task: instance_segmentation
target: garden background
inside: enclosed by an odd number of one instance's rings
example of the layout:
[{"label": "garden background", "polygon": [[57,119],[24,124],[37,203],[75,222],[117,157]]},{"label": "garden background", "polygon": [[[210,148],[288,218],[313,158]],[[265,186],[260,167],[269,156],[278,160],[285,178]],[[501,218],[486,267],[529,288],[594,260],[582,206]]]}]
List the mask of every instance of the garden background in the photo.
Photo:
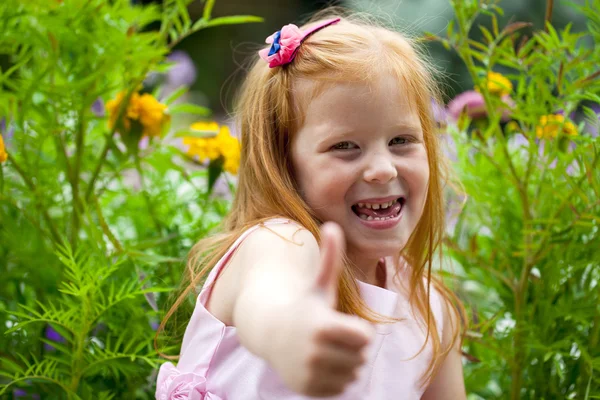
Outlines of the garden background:
[{"label": "garden background", "polygon": [[[239,162],[239,141],[226,114],[243,73],[244,60],[275,30],[333,2],[305,1],[256,1],[4,0],[0,5],[0,313],[0,398],[81,399],[152,399],[159,359],[153,342],[157,325],[178,287],[190,247],[217,226],[230,204]],[[600,0],[583,0],[578,2],[467,0],[346,1],[334,3],[383,15],[385,21],[418,36],[441,72],[438,77],[445,93],[444,104],[433,103],[441,137],[456,178],[448,190],[448,223],[443,274],[466,305],[469,324],[463,347],[466,385],[471,399],[600,399],[600,177],[598,139],[600,104]],[[168,332],[181,332],[192,302],[177,315]],[[158,339],[159,350],[177,355],[177,340]]]}]

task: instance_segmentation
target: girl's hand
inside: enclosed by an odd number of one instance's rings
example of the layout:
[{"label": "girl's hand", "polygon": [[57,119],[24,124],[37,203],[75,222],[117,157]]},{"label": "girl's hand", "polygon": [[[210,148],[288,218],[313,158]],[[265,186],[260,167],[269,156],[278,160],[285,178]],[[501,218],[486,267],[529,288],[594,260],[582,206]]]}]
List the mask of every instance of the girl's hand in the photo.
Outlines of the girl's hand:
[{"label": "girl's hand", "polygon": [[272,340],[272,345],[268,360],[290,388],[298,393],[309,396],[324,397],[342,393],[347,385],[358,378],[358,370],[366,361],[365,348],[375,333],[371,325],[362,319],[336,311],[338,279],[343,267],[344,239],[342,230],[336,224],[328,223],[321,228],[322,239],[319,275],[307,294],[286,307],[282,315],[281,323]]}]

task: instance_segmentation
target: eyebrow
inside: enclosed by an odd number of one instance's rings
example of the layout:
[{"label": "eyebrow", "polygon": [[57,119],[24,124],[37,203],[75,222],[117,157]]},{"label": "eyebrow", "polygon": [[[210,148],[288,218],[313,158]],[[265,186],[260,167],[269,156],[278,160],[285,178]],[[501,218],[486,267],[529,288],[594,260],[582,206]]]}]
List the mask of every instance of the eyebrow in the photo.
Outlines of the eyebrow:
[{"label": "eyebrow", "polygon": [[[332,141],[336,140],[345,139],[358,131],[351,129],[346,129],[344,130],[336,130],[331,133],[327,132],[327,133],[321,136],[319,141]],[[422,128],[420,125],[408,124],[396,124],[398,125],[393,125],[390,129],[391,132],[402,132],[411,133],[416,135],[422,133]]]}]

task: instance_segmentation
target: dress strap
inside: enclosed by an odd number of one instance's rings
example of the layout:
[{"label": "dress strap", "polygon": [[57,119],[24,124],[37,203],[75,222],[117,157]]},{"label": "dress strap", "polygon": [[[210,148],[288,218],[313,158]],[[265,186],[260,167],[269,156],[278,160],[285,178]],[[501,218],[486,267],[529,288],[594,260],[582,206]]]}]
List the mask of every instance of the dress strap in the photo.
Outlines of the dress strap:
[{"label": "dress strap", "polygon": [[253,226],[248,229],[241,234],[223,256],[212,269],[207,278],[200,293],[201,299],[205,301],[209,298],[213,288],[213,284],[218,277],[222,270],[223,266],[227,264],[234,253],[244,240],[253,232],[260,227],[279,224],[284,224],[295,223],[294,221],[282,218],[273,218]]}]

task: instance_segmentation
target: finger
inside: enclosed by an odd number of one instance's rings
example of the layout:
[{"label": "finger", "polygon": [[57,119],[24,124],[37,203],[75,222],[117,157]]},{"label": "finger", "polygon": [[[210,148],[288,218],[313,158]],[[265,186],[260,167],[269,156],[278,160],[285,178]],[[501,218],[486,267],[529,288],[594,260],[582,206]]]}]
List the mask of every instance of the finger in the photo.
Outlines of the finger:
[{"label": "finger", "polygon": [[332,344],[352,350],[360,350],[369,344],[374,334],[374,330],[371,325],[357,317],[347,315],[336,312],[337,321],[329,326],[322,329],[317,338],[318,340]]},{"label": "finger", "polygon": [[342,347],[329,345],[321,348],[318,355],[312,360],[312,364],[318,369],[329,373],[333,375],[352,375],[355,370],[366,362],[366,357],[364,353],[360,351],[353,351]]},{"label": "finger", "polygon": [[327,397],[341,394],[349,384],[358,378],[358,373],[355,373],[342,376],[340,375],[333,375],[325,374],[318,382],[311,386],[307,394],[310,396],[319,397]]},{"label": "finger", "polygon": [[329,222],[324,224],[321,229],[321,256],[319,274],[316,281],[316,288],[324,293],[328,299],[332,299],[334,302],[333,307],[337,301],[337,286],[340,275],[343,269],[344,239],[343,233],[340,227],[336,223]]}]

